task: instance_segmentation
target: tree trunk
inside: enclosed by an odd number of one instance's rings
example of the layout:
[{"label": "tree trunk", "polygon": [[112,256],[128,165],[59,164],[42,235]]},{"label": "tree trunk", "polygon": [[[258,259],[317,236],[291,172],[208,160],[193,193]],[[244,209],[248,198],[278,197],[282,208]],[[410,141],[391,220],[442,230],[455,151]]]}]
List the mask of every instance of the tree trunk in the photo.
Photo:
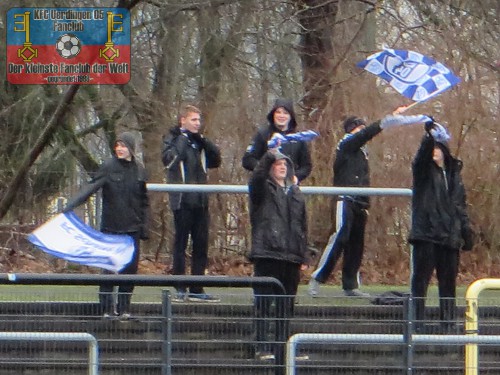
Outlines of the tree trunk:
[{"label": "tree trunk", "polygon": [[55,131],[61,124],[68,109],[69,104],[71,103],[80,86],[78,85],[71,85],[61,100],[53,115],[48,122],[47,125],[37,140],[33,148],[25,158],[19,167],[17,172],[7,190],[5,195],[0,202],[0,221],[5,216],[13,202],[16,194],[23,182],[30,168],[34,163],[45,147],[50,141]]}]

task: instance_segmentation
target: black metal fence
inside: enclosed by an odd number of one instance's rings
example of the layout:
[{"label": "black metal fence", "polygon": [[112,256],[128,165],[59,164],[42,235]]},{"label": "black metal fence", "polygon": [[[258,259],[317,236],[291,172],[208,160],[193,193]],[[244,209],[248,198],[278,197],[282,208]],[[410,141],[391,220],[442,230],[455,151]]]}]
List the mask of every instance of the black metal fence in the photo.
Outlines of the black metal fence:
[{"label": "black metal fence", "polygon": [[[283,293],[282,286],[273,278],[235,278],[220,276],[171,276],[43,274],[0,274],[0,330],[24,337],[25,333],[67,333],[88,334],[96,339],[99,349],[98,369],[100,374],[138,374],[142,375],[197,374],[240,375],[283,374],[290,370],[278,350],[275,360],[259,360],[254,357],[255,342],[252,287],[258,283],[272,284],[278,299]],[[277,309],[270,323],[270,344],[283,349],[289,335],[304,333],[317,335],[317,340],[300,342],[296,347],[298,356],[293,374],[464,374],[464,343],[454,343],[452,339],[442,343],[419,343],[412,340],[406,304],[374,305],[371,299],[343,297],[341,290],[332,289],[318,298],[309,297],[302,288],[297,295],[294,317],[282,316]],[[89,374],[89,344],[83,341],[59,340],[38,340],[0,341],[0,374]],[[132,282],[137,286],[134,293],[130,319],[102,319],[97,301],[97,285],[104,283],[118,284]],[[481,298],[479,335],[498,335],[500,331],[500,311],[496,298]],[[463,335],[465,304],[459,297],[455,332],[443,332],[438,321],[439,310],[437,300],[428,300],[427,335]],[[187,284],[203,286],[211,293],[221,298],[219,303],[174,302],[171,297],[173,287]],[[479,374],[500,374],[500,352],[497,344],[479,345]],[[344,339],[333,342],[318,339],[324,334],[344,335]],[[280,319],[289,319],[291,332],[278,332]],[[391,335],[406,335],[404,342],[390,342]],[[348,340],[354,335],[368,335],[366,340]]]}]

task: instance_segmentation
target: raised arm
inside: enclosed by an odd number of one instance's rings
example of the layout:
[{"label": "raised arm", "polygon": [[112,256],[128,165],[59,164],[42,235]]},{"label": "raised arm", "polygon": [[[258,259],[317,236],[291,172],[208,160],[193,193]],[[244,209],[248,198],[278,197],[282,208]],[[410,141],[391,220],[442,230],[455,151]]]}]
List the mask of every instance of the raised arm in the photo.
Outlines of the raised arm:
[{"label": "raised arm", "polygon": [[242,159],[242,166],[249,171],[253,171],[257,165],[262,156],[265,154],[268,149],[267,145],[267,141],[264,137],[261,131],[258,131],[254,137],[251,144],[248,146]]}]

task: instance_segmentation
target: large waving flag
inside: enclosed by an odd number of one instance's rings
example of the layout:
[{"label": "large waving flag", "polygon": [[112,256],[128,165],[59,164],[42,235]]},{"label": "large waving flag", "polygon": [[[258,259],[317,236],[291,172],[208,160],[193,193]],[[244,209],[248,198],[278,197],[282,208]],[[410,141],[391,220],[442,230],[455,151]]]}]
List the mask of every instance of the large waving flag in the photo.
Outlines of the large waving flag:
[{"label": "large waving flag", "polygon": [[378,76],[386,81],[401,94],[417,102],[421,102],[435,96],[460,82],[460,78],[454,75],[447,67],[431,58],[416,52],[403,50],[386,49],[370,56],[356,65]]},{"label": "large waving flag", "polygon": [[66,260],[90,266],[102,268],[110,271],[117,272],[121,270],[131,261],[134,250],[134,243],[132,237],[127,235],[115,235],[107,234],[97,231],[86,225],[72,212],[57,215],[31,233],[28,237],[29,241],[47,253]]}]

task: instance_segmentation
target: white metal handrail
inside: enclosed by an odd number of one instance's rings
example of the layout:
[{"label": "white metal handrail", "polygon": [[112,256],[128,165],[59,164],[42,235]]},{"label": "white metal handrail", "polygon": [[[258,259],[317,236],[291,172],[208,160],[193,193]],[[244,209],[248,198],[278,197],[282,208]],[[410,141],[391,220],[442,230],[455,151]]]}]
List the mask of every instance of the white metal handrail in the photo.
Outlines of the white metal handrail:
[{"label": "white metal handrail", "polygon": [[[412,190],[408,188],[390,188],[368,187],[364,188],[356,187],[342,187],[320,186],[301,186],[301,191],[305,194],[343,195],[360,195],[367,196],[372,195],[395,196],[412,196]],[[148,183],[147,186],[148,191],[155,192],[193,192],[216,193],[223,193],[244,194],[248,193],[248,185],[219,185],[197,184],[170,184]]]},{"label": "white metal handrail", "polygon": [[81,341],[88,342],[89,346],[89,359],[88,357],[89,368],[88,375],[98,375],[99,360],[98,357],[98,343],[95,337],[88,333],[62,332],[0,332],[0,340],[7,341]]},{"label": "white metal handrail", "polygon": [[[369,344],[405,344],[405,337],[401,334],[332,334],[310,333],[299,333],[291,336],[287,342],[286,347],[286,375],[295,375],[296,371],[296,351],[298,343],[331,343],[354,344],[358,343]],[[463,335],[430,335],[416,334],[411,336],[413,344],[496,344],[500,343],[500,335],[483,335],[479,336]]]}]

